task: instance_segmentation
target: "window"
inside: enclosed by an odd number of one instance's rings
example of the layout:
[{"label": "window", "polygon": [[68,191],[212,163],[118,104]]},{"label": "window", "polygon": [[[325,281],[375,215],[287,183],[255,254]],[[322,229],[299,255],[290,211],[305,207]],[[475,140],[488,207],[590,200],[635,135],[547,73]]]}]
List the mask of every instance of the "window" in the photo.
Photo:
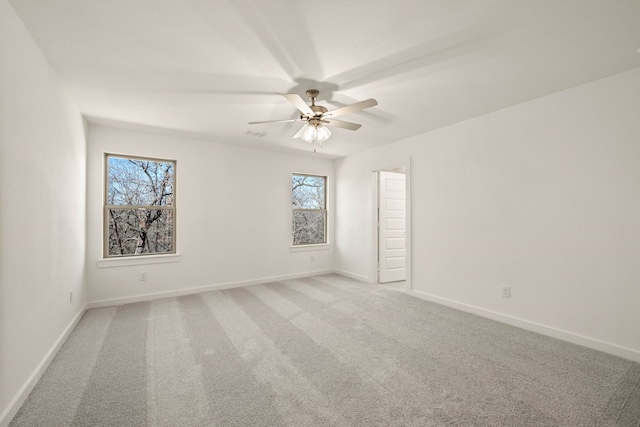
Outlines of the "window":
[{"label": "window", "polygon": [[292,181],[293,234],[293,245],[302,245],[321,244],[326,243],[326,231],[327,227],[326,220],[326,177],[309,175],[293,174]]},{"label": "window", "polygon": [[175,253],[175,161],[122,156],[107,154],[105,162],[106,182],[104,213],[104,257],[116,257]]}]

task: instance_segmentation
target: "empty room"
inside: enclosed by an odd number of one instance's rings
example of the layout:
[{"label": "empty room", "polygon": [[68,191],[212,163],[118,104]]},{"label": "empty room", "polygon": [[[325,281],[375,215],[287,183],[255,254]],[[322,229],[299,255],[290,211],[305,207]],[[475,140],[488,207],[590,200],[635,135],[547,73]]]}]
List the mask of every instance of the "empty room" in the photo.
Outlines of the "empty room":
[{"label": "empty room", "polygon": [[636,0],[473,0],[327,1],[321,2],[236,0],[96,1],[0,0],[0,426],[640,426],[640,3]]}]

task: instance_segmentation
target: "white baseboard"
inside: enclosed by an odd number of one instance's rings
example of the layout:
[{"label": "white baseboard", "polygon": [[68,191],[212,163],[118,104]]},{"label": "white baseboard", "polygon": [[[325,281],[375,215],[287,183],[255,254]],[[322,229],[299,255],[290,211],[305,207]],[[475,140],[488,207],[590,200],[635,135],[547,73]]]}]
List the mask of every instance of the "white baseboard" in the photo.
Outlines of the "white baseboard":
[{"label": "white baseboard", "polygon": [[347,272],[342,270],[336,269],[334,269],[333,272],[353,279],[367,283],[371,283],[370,279],[367,277]]},{"label": "white baseboard", "polygon": [[190,288],[139,295],[128,297],[105,300],[96,301],[88,303],[87,309],[97,308],[120,305],[131,303],[150,301],[157,299],[195,294],[205,292],[234,288],[279,281],[290,280],[317,275],[333,273],[335,270],[319,270],[317,271],[307,272],[303,273],[243,281],[233,282]]},{"label": "white baseboard", "polygon": [[607,353],[636,362],[640,362],[640,352],[635,350],[616,345],[555,328],[481,308],[428,294],[412,290],[406,292],[418,298],[474,314],[513,326],[583,346],[589,348]]},{"label": "white baseboard", "polygon": [[31,392],[54,358],[70,334],[83,316],[87,309],[86,303],[65,329],[48,352],[27,381],[18,392],[7,408],[0,416],[0,427],[7,427],[22,405],[26,400]]}]

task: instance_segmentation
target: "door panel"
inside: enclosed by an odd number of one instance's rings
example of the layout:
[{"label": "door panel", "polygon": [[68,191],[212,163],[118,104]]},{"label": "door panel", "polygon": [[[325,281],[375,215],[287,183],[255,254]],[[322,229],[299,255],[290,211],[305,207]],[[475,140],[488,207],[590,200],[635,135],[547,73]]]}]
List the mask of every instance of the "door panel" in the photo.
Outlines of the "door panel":
[{"label": "door panel", "polygon": [[[405,230],[405,219],[388,219],[388,218],[384,221],[385,223],[387,232],[388,231],[400,231],[404,232]],[[398,212],[397,210],[393,212]],[[389,211],[386,212],[389,213]]]},{"label": "door panel", "polygon": [[384,261],[386,261],[386,268],[389,269],[404,269],[405,267],[405,257],[396,257],[394,258],[388,258]]},{"label": "door panel", "polygon": [[406,212],[405,175],[399,173],[379,171],[379,222],[378,249],[379,283],[384,283],[405,280],[406,276],[405,258],[406,254]]}]

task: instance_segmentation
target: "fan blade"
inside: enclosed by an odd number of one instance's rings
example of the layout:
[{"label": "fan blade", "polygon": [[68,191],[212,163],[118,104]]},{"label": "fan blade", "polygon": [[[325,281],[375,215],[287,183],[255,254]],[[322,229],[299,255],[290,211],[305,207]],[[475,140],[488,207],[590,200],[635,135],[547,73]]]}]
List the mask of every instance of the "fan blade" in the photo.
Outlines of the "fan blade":
[{"label": "fan blade", "polygon": [[275,123],[284,123],[300,121],[300,119],[290,119],[286,120],[278,120],[264,121],[250,122],[247,124],[253,125],[251,124],[256,124]]},{"label": "fan blade", "polygon": [[308,116],[313,117],[315,114],[299,95],[295,94],[284,94],[285,98],[299,110],[305,115]]},{"label": "fan blade", "polygon": [[307,126],[306,124],[291,138],[300,138],[303,134]]},{"label": "fan blade", "polygon": [[363,101],[359,102],[332,110],[327,112],[322,115],[322,118],[331,117],[335,117],[357,111],[362,109],[367,108],[378,105],[377,101],[374,99],[370,99]]},{"label": "fan blade", "polygon": [[323,123],[330,126],[333,126],[346,129],[355,131],[355,130],[359,129],[362,125],[360,124],[332,119],[323,119],[322,122]]}]

